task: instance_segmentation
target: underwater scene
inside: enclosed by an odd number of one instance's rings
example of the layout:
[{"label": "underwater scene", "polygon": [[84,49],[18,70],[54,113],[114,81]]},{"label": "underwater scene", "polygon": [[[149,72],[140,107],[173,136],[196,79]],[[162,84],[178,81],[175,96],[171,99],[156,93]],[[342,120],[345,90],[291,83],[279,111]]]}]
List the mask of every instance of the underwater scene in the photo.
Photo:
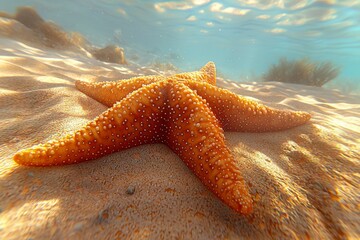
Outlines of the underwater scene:
[{"label": "underwater scene", "polygon": [[2,0],[0,4],[0,239],[287,239],[360,239],[360,0],[230,0],[226,1],[196,0],[161,1],[151,0],[47,0]]}]

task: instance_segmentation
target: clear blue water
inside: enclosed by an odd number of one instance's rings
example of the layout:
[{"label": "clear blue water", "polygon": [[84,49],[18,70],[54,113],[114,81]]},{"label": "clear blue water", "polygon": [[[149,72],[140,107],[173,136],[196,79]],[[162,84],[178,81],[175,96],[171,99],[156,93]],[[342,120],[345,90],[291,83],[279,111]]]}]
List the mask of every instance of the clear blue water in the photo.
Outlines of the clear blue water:
[{"label": "clear blue water", "polygon": [[340,66],[342,70],[337,80],[351,82],[359,86],[360,77],[360,0],[244,0],[220,1],[198,0],[179,1],[129,0],[22,0],[1,0],[0,10],[14,13],[17,6],[33,6],[44,19],[53,21],[68,31],[80,32],[91,42],[101,46],[111,43],[118,44],[125,49],[126,56],[145,64],[152,61],[171,62],[183,70],[192,70],[211,60],[215,62],[220,72],[235,81],[251,81],[260,76],[281,57],[292,59],[307,57],[316,61],[331,61]]}]

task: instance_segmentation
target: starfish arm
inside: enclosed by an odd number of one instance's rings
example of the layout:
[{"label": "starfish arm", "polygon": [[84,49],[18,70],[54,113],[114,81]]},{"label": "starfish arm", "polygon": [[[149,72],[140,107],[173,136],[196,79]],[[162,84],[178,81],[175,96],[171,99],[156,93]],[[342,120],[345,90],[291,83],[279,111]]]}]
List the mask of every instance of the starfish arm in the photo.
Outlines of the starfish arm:
[{"label": "starfish arm", "polygon": [[163,79],[163,77],[159,76],[146,76],[142,77],[131,78],[126,80],[121,80],[114,82],[110,81],[104,82],[90,83],[82,81],[76,81],[75,84],[76,88],[85,94],[103,104],[110,107],[125,97],[130,93],[144,86]]},{"label": "starfish arm", "polygon": [[217,88],[217,87],[204,83],[192,81],[183,82],[192,89],[196,91],[198,95],[205,99],[208,105],[214,113],[225,131],[259,132],[276,131],[283,130],[298,126],[306,123],[311,117],[310,113],[299,111],[281,110],[269,107],[244,97],[235,94],[227,90]]},{"label": "starfish arm", "polygon": [[[130,93],[144,86],[152,83],[157,81],[164,80],[164,76],[145,76],[139,77],[132,78],[125,80],[121,80],[114,82],[110,81],[106,82],[90,83],[79,80],[75,82],[76,88],[85,94],[103,104],[110,107],[118,101],[119,101],[125,97]],[[216,74],[215,65],[213,62],[209,62],[199,71],[177,74],[173,76],[179,80],[191,79],[195,81],[203,81],[215,85],[216,81]]]},{"label": "starfish arm", "polygon": [[200,71],[190,72],[178,74],[177,74],[173,76],[183,80],[190,80],[202,82],[206,82],[212,85],[215,85],[216,83],[216,71],[215,64],[212,62],[208,62],[205,66],[200,69]]},{"label": "starfish arm", "polygon": [[18,163],[24,165],[40,166],[61,165],[70,164],[95,159],[113,152],[147,143],[157,142],[160,137],[158,130],[160,114],[164,103],[161,87],[163,83],[154,83],[132,93],[114,106],[100,115],[81,129],[60,139],[43,144],[37,145],[31,148],[20,151],[14,155],[14,160]]},{"label": "starfish arm", "polygon": [[167,106],[168,110],[168,116],[166,116],[169,131],[165,142],[186,164],[208,188],[226,204],[241,214],[248,214],[252,212],[252,199],[244,180],[234,158],[225,143],[223,131],[220,127],[216,118],[203,100],[197,96],[187,87],[182,84],[173,84],[169,94],[170,98]]}]

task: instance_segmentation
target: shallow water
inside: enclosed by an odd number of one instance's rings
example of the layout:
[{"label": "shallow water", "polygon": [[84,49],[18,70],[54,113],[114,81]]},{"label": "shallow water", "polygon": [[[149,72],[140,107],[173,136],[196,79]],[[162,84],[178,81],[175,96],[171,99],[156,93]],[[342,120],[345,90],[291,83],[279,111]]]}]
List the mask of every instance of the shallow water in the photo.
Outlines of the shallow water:
[{"label": "shallow water", "polygon": [[3,0],[0,6],[0,10],[13,14],[18,6],[33,6],[45,20],[51,20],[67,31],[79,32],[92,43],[99,46],[110,44],[116,44],[124,48],[127,59],[145,65],[156,62],[173,64],[182,70],[191,70],[202,65],[210,60],[216,62],[221,74],[235,81],[258,81],[272,64],[277,63],[279,58],[297,59],[307,57],[313,61],[330,61],[342,69],[334,83],[327,84],[354,91],[358,88],[360,80],[360,21],[360,1],[344,0],[340,1],[330,0],[267,1],[257,0],[221,1],[199,0],[177,1],[160,1],[98,0],[84,1],[80,0],[48,1],[32,0],[28,1],[14,0]]}]

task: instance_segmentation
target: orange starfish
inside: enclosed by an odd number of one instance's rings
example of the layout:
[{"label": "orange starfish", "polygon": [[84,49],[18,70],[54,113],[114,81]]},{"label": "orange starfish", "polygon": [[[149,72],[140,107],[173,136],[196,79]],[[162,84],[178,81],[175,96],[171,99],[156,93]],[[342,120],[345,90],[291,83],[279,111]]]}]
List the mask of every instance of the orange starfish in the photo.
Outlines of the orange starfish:
[{"label": "orange starfish", "polygon": [[229,206],[238,212],[244,214],[252,213],[252,198],[235,160],[225,142],[223,130],[254,132],[276,131],[290,128],[306,123],[310,118],[310,114],[303,112],[285,111],[271,108],[214,86],[216,81],[215,64],[210,62],[199,71],[174,75],[170,77],[157,76],[141,77],[114,82],[88,83],[77,81],[75,86],[82,92],[111,108],[106,111],[77,131],[60,139],[19,151],[14,157],[15,162],[23,165],[42,166],[71,164],[94,159],[111,153],[143,144],[154,143],[163,143],[169,146],[213,193]]}]

